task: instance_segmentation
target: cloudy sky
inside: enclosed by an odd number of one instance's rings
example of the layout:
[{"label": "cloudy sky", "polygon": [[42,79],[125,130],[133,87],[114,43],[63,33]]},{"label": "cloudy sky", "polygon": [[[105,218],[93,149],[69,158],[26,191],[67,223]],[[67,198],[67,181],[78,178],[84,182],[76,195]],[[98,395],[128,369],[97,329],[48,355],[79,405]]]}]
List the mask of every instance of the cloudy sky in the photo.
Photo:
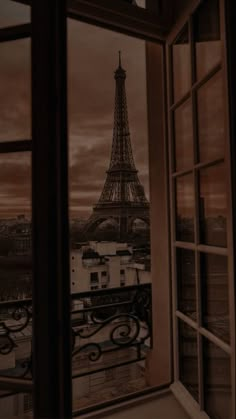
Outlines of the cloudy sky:
[{"label": "cloudy sky", "polygon": [[[72,218],[81,217],[85,218],[91,213],[93,204],[98,200],[104,183],[111,153],[115,89],[114,72],[118,64],[118,51],[122,50],[122,64],[127,72],[126,87],[129,117],[131,137],[135,162],[147,196],[149,196],[148,187],[148,157],[147,134],[146,93],[145,53],[145,45],[143,41],[68,19],[68,92],[70,192],[70,206]],[[30,39],[0,44],[0,140],[5,141],[31,138],[30,105]],[[0,156],[0,199],[1,203],[0,212],[1,217],[16,215],[20,213],[30,213],[30,156],[25,153],[14,155]],[[0,27],[14,24],[29,22],[29,8],[4,0],[0,0]]]}]

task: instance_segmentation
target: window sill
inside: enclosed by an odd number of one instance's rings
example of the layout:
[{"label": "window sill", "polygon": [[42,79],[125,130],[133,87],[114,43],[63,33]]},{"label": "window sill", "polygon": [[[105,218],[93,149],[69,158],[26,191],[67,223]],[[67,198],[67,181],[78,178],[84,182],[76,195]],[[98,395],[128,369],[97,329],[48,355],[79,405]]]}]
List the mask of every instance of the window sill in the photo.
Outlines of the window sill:
[{"label": "window sill", "polygon": [[141,396],[134,399],[111,406],[100,410],[96,412],[89,413],[82,415],[74,416],[84,419],[97,419],[101,418],[116,419],[124,419],[128,418],[142,419],[147,416],[151,418],[158,417],[168,419],[189,419],[189,417],[174,396],[169,387],[163,390],[158,390],[153,393]]}]

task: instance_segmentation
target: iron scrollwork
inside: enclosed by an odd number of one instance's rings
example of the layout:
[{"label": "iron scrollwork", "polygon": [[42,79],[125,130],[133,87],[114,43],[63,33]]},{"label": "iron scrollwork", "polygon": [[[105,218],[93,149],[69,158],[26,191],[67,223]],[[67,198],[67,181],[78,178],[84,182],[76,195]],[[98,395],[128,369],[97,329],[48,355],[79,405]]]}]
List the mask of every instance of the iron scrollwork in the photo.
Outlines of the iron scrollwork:
[{"label": "iron scrollwork", "polygon": [[[10,314],[8,311],[8,318],[4,321],[0,321],[0,355],[7,355],[12,352],[13,349],[17,346],[13,339],[12,335],[20,332],[24,330],[29,324],[32,317],[32,307],[23,305],[19,307],[13,308],[13,310]],[[12,319],[15,323],[11,323]]]},{"label": "iron scrollwork", "polygon": [[[20,335],[25,333],[28,326],[30,330],[28,332],[30,343],[32,338],[31,324],[32,316],[32,302],[18,301],[1,303],[0,322],[0,355],[10,355],[13,351],[17,351],[20,346],[18,342]],[[12,376],[20,378],[24,378],[32,375],[32,344],[29,355],[20,360],[16,359],[14,368],[8,368],[5,370],[1,370],[0,374],[6,376]]]},{"label": "iron scrollwork", "polygon": [[[91,304],[84,309],[86,313],[86,318],[82,326],[72,328],[73,359],[82,354],[90,361],[93,362],[98,361],[104,355],[111,352],[124,350],[133,349],[137,349],[136,353],[136,357],[131,358],[133,363],[145,358],[145,351],[151,343],[147,341],[151,336],[151,286],[148,284],[131,287],[127,290],[109,290],[106,295],[111,297],[105,303],[102,297],[99,305],[99,297],[90,299],[96,304]],[[90,373],[97,372],[96,366]],[[83,372],[76,377],[83,375]],[[112,366],[117,366],[117,363]],[[79,311],[82,313],[83,309]]]},{"label": "iron scrollwork", "polygon": [[[82,308],[71,312],[73,318],[78,319],[73,324],[71,337],[72,341],[72,355],[74,362],[81,357],[96,367],[89,369],[89,373],[97,372],[96,362],[102,361],[98,369],[106,369],[106,364],[103,357],[112,352],[119,351],[126,354],[132,363],[145,359],[147,349],[151,346],[152,334],[151,309],[151,284],[143,284],[119,289],[111,289],[104,291],[82,293],[72,296],[72,300],[79,300]],[[0,303],[0,356],[8,355],[15,351],[20,351],[19,336],[27,330],[27,337],[30,344],[32,339],[32,300]],[[32,345],[28,348],[23,360],[18,356],[15,363],[14,376],[25,378],[32,377]],[[108,367],[109,368],[127,364],[127,359]],[[8,375],[8,370],[0,372],[0,374]],[[83,376],[83,371],[76,376]]]}]

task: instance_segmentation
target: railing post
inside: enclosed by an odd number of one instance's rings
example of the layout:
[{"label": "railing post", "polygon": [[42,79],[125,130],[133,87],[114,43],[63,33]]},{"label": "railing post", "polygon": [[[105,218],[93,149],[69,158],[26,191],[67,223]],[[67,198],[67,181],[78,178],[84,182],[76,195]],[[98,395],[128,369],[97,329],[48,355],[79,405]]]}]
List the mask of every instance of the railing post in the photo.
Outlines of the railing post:
[{"label": "railing post", "polygon": [[33,368],[34,390],[34,418],[72,418],[71,345],[70,312],[69,267],[68,220],[68,199],[67,138],[66,45],[66,0],[33,0],[32,5],[32,177],[33,189],[32,193],[33,245]]}]

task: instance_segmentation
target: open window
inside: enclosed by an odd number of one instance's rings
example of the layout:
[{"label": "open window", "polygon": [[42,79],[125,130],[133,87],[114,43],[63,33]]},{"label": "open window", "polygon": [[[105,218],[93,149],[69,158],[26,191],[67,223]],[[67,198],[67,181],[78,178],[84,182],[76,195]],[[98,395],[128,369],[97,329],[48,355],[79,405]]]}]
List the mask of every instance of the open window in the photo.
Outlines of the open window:
[{"label": "open window", "polygon": [[[235,358],[234,207],[235,203],[233,107],[235,91],[228,91],[228,85],[234,86],[232,69],[233,49],[231,44],[233,29],[228,2],[221,0],[153,1],[140,2],[99,0],[53,1],[31,1],[31,18],[27,2],[8,0],[0,21],[0,49],[5,57],[0,63],[6,82],[1,87],[5,102],[1,108],[0,152],[1,156],[0,177],[0,194],[8,203],[4,217],[14,213],[20,216],[14,233],[15,251],[23,257],[31,244],[31,232],[22,213],[31,219],[31,204],[30,181],[32,185],[32,228],[33,286],[20,301],[1,303],[1,356],[8,360],[10,366],[16,366],[14,336],[33,324],[33,350],[24,345],[27,361],[23,363],[26,373],[19,377],[0,374],[1,397],[17,397],[21,392],[21,404],[27,412],[32,406],[32,390],[35,417],[72,417],[72,353],[87,324],[101,324],[117,314],[121,306],[132,306],[132,321],[119,331],[119,343],[125,346],[131,329],[130,324],[138,318],[151,329],[149,354],[141,359],[143,353],[135,334],[133,340],[149,389],[170,388],[185,408],[197,416],[206,414],[213,419],[235,417]],[[125,269],[125,282],[136,281],[137,288],[125,284],[122,288],[114,286],[107,262],[121,279],[122,264],[130,258],[129,249],[109,255],[83,244],[85,257],[80,266],[97,264],[102,289],[91,290],[96,310],[92,310],[86,290],[71,302],[70,271],[73,262],[73,286],[77,287],[74,279],[78,269],[78,249],[74,240],[73,256],[70,260],[69,225],[68,162],[67,79],[67,18],[106,29],[145,40],[147,79],[147,107],[151,204],[150,212],[152,295],[152,319],[150,315],[150,287],[146,283],[140,296],[135,292],[140,286],[142,270],[135,265]],[[31,41],[32,130],[30,126],[30,96],[28,88],[30,66],[23,68],[26,80],[18,84],[13,78],[20,58],[30,46]],[[96,369],[95,383],[98,387],[104,379],[111,382],[115,376],[114,370],[108,366],[104,375]],[[8,257],[9,241],[1,245],[2,259]],[[113,286],[115,291],[112,300],[106,298],[107,288]],[[98,361],[99,348],[96,344],[90,360]],[[77,378],[88,374],[77,365]],[[126,369],[117,372],[119,379],[126,379]],[[17,328],[6,322],[10,314]],[[11,72],[3,68],[7,58]],[[117,365],[124,364],[124,359],[117,357]],[[140,247],[135,249],[136,255],[144,250]],[[14,167],[16,185],[12,185]],[[117,79],[124,77],[120,69]],[[7,89],[9,77],[12,85]],[[22,108],[22,101],[29,104]],[[2,235],[6,224],[0,230]]]}]

